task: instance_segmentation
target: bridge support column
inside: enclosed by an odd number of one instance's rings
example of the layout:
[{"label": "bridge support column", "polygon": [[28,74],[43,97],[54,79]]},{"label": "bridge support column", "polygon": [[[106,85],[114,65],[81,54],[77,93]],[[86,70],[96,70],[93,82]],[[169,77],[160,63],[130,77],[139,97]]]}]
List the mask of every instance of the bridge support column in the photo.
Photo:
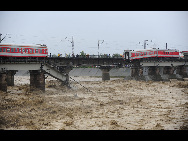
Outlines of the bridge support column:
[{"label": "bridge support column", "polygon": [[148,71],[149,67],[143,67],[143,76],[147,76],[148,75]]},{"label": "bridge support column", "polygon": [[109,71],[110,71],[112,67],[110,66],[100,66],[100,70],[102,71],[102,79],[103,81],[108,80],[110,80],[110,76]]},{"label": "bridge support column", "polygon": [[159,74],[162,75],[164,74],[164,67],[162,66],[160,67],[159,68]]},{"label": "bridge support column", "polygon": [[175,70],[175,67],[171,66],[173,67],[169,66],[165,66],[167,67],[164,67],[164,74],[169,74],[170,75],[174,74]]},{"label": "bridge support column", "polygon": [[149,67],[148,68],[148,78],[149,76],[151,80],[160,81],[162,80],[161,74],[163,73],[163,68],[156,66],[151,66]]},{"label": "bridge support column", "polygon": [[69,73],[66,73],[65,78],[66,76],[66,81],[62,82],[61,85],[64,86],[62,85],[70,86],[69,79]]},{"label": "bridge support column", "polygon": [[150,80],[154,80],[158,81],[162,80],[161,74],[162,76],[163,74],[163,67],[153,66],[144,66],[143,69],[143,79],[147,81]]},{"label": "bridge support column", "polygon": [[6,72],[0,72],[0,90],[6,92],[7,92],[7,85],[6,76]]},{"label": "bridge support column", "polygon": [[129,79],[133,80],[131,79],[136,80],[140,80],[144,78],[144,75],[147,75],[148,72],[146,67],[134,66],[132,66],[131,69],[131,77],[126,77],[125,79],[129,80]]},{"label": "bridge support column", "polygon": [[64,67],[60,66],[62,67],[59,67],[59,71],[62,73],[65,73],[66,81],[61,83],[63,84],[61,85],[65,85],[70,86],[69,81],[69,72],[73,69],[73,65],[72,62],[66,64],[68,65]]},{"label": "bridge support column", "polygon": [[14,86],[14,76],[16,73],[16,71],[14,70],[10,70],[8,71],[7,72],[7,85],[10,86]]},{"label": "bridge support column", "polygon": [[44,72],[42,72],[38,70],[30,70],[30,91],[39,90],[45,91],[45,77]]},{"label": "bridge support column", "polygon": [[131,70],[131,75],[132,77],[136,77],[139,76],[140,72],[140,68],[138,67],[132,67]]},{"label": "bridge support column", "polygon": [[176,74],[180,75],[183,79],[184,78],[188,77],[188,66],[180,66],[176,67]]},{"label": "bridge support column", "polygon": [[171,66],[165,66],[164,69],[163,73],[164,75],[163,74],[164,79],[163,77],[164,80],[175,79],[179,78],[179,76],[177,76],[177,67]]},{"label": "bridge support column", "polygon": [[102,73],[102,79],[103,81],[108,80],[110,80],[110,76],[109,71],[111,70],[107,69],[101,69]]}]

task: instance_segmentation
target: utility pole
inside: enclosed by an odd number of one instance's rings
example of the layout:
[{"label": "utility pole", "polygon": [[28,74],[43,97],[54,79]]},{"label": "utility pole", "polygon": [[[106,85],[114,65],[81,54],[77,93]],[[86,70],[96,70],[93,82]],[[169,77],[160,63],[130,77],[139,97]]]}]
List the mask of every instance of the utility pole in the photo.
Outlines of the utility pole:
[{"label": "utility pole", "polygon": [[149,40],[144,40],[144,49],[146,49],[146,41],[147,41]]},{"label": "utility pole", "polygon": [[[68,40],[72,45],[72,57],[74,57],[74,44],[73,35],[72,37],[72,41]],[[66,36],[65,40],[67,38]]]},{"label": "utility pole", "polygon": [[102,41],[101,45],[104,41],[105,40],[98,40],[98,59],[99,57],[99,47],[100,41]]},{"label": "utility pole", "polygon": [[72,43],[71,41],[72,45],[72,57],[74,57],[74,46],[73,35],[72,37]]},{"label": "utility pole", "polygon": [[0,44],[1,42],[1,36],[2,34],[0,32]]}]

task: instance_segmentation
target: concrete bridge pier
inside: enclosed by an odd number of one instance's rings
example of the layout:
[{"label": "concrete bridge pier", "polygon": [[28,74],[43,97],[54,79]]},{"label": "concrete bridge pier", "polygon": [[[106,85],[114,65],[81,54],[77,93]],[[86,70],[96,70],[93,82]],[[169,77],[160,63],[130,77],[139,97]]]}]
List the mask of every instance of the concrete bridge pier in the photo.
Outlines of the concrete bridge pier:
[{"label": "concrete bridge pier", "polygon": [[70,81],[69,77],[69,73],[67,73],[65,74],[66,80],[62,82],[61,81],[61,86],[64,86],[65,85],[69,87],[70,86],[70,82],[69,79]]},{"label": "concrete bridge pier", "polygon": [[6,72],[0,72],[0,90],[6,92],[7,92],[7,83],[6,79],[7,77]]},{"label": "concrete bridge pier", "polygon": [[164,74],[169,74],[170,75],[174,74],[175,68],[176,67],[170,66],[165,66],[164,69]]},{"label": "concrete bridge pier", "polygon": [[164,73],[164,68],[165,67],[161,66],[159,68],[159,74],[162,76]]},{"label": "concrete bridge pier", "polygon": [[105,66],[100,66],[100,68],[99,68],[102,72],[102,79],[103,81],[108,80],[110,80],[110,76],[109,71],[113,68],[111,66],[107,66],[103,65]]},{"label": "concrete bridge pier", "polygon": [[140,79],[143,79],[147,81],[150,80],[154,80],[158,81],[162,80],[161,76],[163,73],[163,67],[153,66],[146,66],[142,67],[143,69],[143,77]]},{"label": "concrete bridge pier", "polygon": [[165,66],[164,69],[163,73],[164,75],[163,74],[164,80],[174,79],[178,79],[182,80],[182,76],[178,74],[179,72],[178,71],[178,67],[176,66],[177,67],[173,66]]},{"label": "concrete bridge pier", "polygon": [[143,76],[147,76],[148,74],[149,67],[145,66],[147,67],[142,67],[143,69]]},{"label": "concrete bridge pier", "polygon": [[101,69],[102,73],[102,79],[103,81],[108,80],[110,80],[110,76],[109,71],[111,70],[107,69]]},{"label": "concrete bridge pier", "polygon": [[176,73],[182,76],[182,78],[184,78],[188,77],[188,66],[187,66],[181,65],[183,66],[178,66],[176,70]]},{"label": "concrete bridge pier", "polygon": [[144,74],[145,76],[147,74],[147,70],[145,69],[148,69],[143,67],[137,66],[132,66],[131,69],[131,73],[130,77],[128,76],[125,77],[125,80],[129,80],[129,79],[133,80],[131,79],[135,80],[139,80],[144,78]]},{"label": "concrete bridge pier", "polygon": [[30,72],[30,91],[33,91],[37,89],[38,90],[42,90],[44,93],[45,89],[45,76],[43,71],[37,70],[32,70],[28,71]]},{"label": "concrete bridge pier", "polygon": [[138,67],[132,67],[131,70],[131,77],[135,77],[139,76],[140,69],[139,71],[140,68]]},{"label": "concrete bridge pier", "polygon": [[61,66],[59,67],[59,71],[65,75],[66,80],[65,81],[61,83],[61,85],[65,85],[70,86],[69,81],[69,73],[73,68],[72,62],[68,63],[67,62],[67,66]]},{"label": "concrete bridge pier", "polygon": [[162,80],[161,75],[163,68],[156,66],[150,66],[148,70],[148,74],[151,78],[153,80],[158,81]]},{"label": "concrete bridge pier", "polygon": [[7,73],[7,80],[6,78],[7,82],[7,85],[10,86],[14,86],[14,75],[15,75],[17,71],[15,70],[8,70]]}]

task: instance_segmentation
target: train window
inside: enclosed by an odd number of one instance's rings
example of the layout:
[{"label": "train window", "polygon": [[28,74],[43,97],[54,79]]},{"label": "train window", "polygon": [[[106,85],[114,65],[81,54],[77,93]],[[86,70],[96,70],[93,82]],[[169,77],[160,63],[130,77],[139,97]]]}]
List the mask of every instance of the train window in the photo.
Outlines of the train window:
[{"label": "train window", "polygon": [[14,48],[11,48],[11,52],[14,52]]},{"label": "train window", "polygon": [[22,49],[22,52],[25,52],[25,49]]},{"label": "train window", "polygon": [[0,52],[2,52],[2,48],[0,48]]},{"label": "train window", "polygon": [[26,53],[28,53],[28,49],[26,49]]},{"label": "train window", "polygon": [[19,49],[19,52],[21,52],[21,49]]},{"label": "train window", "polygon": [[40,49],[40,53],[42,53],[42,49]]},{"label": "train window", "polygon": [[36,53],[38,53],[38,49],[36,49]]},{"label": "train window", "polygon": [[146,53],[148,52],[144,52],[144,55],[148,54]]},{"label": "train window", "polygon": [[3,48],[3,52],[6,52],[6,48]]},{"label": "train window", "polygon": [[15,48],[15,52],[17,52],[17,48]]},{"label": "train window", "polygon": [[33,49],[30,49],[30,53],[33,53],[32,50]]},{"label": "train window", "polygon": [[10,52],[10,48],[7,48],[7,52]]}]

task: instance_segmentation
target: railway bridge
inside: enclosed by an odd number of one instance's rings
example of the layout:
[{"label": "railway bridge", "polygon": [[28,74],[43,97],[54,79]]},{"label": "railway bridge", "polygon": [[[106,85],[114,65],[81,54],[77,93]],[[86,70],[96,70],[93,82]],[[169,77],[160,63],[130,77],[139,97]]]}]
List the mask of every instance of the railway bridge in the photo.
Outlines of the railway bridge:
[{"label": "railway bridge", "polygon": [[69,72],[72,70],[73,66],[98,66],[100,70],[101,68],[102,74],[102,79],[105,80],[110,80],[109,72],[111,68],[116,67],[123,67],[124,61],[122,58],[76,58],[52,57],[48,57],[40,60],[37,58],[35,59],[31,58],[27,58],[23,59],[13,58],[1,59],[0,62],[0,90],[5,91],[7,91],[7,86],[14,86],[14,76],[18,70],[28,70],[30,73],[30,90],[41,89],[39,90],[45,91],[45,74],[47,74],[62,82],[63,85],[69,85]]},{"label": "railway bridge", "polygon": [[45,73],[55,78],[60,81],[65,85],[69,85],[69,73],[74,66],[98,66],[102,73],[102,80],[110,80],[109,71],[114,67],[118,68],[127,67],[131,68],[131,75],[124,78],[126,79],[149,80],[167,80],[175,78],[180,79],[184,79],[182,78],[188,77],[188,59],[176,60],[167,60],[169,61],[163,60],[146,60],[148,61],[140,60],[128,61],[121,58],[88,58],[74,57],[70,58],[58,57],[48,57],[41,60],[31,58],[23,59],[14,58],[0,59],[0,90],[7,91],[7,86],[14,86],[14,76],[18,70],[28,70],[30,73],[30,90],[32,91],[36,89],[41,89],[39,90],[45,91]]},{"label": "railway bridge", "polygon": [[[172,60],[166,61],[159,61],[154,60],[146,61],[139,61],[139,62],[134,64],[131,68],[131,77],[132,79],[141,80],[146,80],[164,81],[162,80],[167,81],[171,79],[176,79],[183,80],[183,79],[188,77],[188,61],[187,59],[184,59],[180,60],[176,60],[170,61]],[[129,80],[129,77],[128,78]]]}]

